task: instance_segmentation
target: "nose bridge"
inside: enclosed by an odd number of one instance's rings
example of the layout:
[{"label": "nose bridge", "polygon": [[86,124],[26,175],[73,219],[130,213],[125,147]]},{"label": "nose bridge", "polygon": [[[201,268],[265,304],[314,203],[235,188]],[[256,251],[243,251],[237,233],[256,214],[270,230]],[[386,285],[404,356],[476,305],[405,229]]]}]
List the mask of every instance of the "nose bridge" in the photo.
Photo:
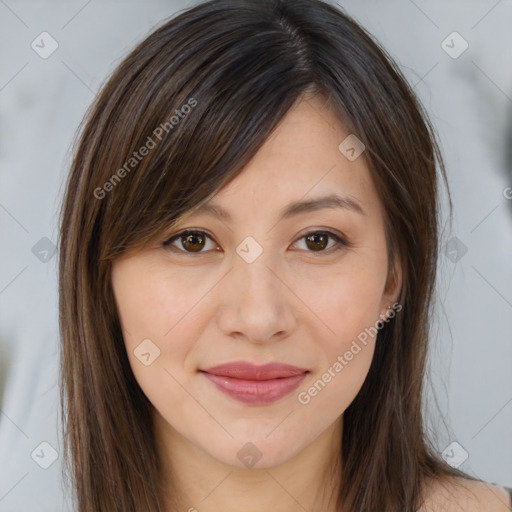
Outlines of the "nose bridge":
[{"label": "nose bridge", "polygon": [[236,255],[234,255],[234,262],[235,272],[244,283],[254,291],[260,291],[264,292],[266,288],[276,286],[274,282],[275,278],[269,267],[276,265],[276,259],[269,248],[262,245],[264,241],[260,243],[252,236],[247,236],[236,248]]},{"label": "nose bridge", "polygon": [[225,284],[225,293],[223,303],[223,312],[220,318],[220,325],[225,334],[229,335],[235,333],[242,334],[252,341],[263,342],[269,340],[275,333],[283,333],[292,330],[294,319],[292,307],[283,285],[276,276],[279,266],[276,258],[253,239],[249,237],[237,247],[233,262],[233,268]]},{"label": "nose bridge", "polygon": [[275,307],[279,301],[275,299],[282,299],[281,292],[278,288],[280,284],[271,269],[276,266],[276,260],[269,250],[263,250],[263,246],[256,245],[255,239],[241,242],[237,249],[237,255],[234,259],[234,270],[232,278],[235,280],[234,286],[237,290],[239,304],[249,303],[253,309],[256,303],[262,308]]}]

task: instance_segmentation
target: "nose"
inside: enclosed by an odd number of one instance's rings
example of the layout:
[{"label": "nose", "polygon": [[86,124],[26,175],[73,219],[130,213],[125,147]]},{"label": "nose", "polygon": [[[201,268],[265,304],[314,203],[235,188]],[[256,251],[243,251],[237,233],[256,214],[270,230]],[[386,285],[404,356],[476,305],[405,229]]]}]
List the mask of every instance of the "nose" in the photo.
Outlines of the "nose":
[{"label": "nose", "polygon": [[286,277],[283,272],[276,269],[276,262],[271,260],[264,251],[256,260],[250,263],[237,255],[234,259],[234,267],[222,281],[221,297],[217,320],[219,328],[228,336],[246,340],[252,343],[261,344],[285,338],[289,336],[294,330],[296,323],[294,295],[286,285]]}]

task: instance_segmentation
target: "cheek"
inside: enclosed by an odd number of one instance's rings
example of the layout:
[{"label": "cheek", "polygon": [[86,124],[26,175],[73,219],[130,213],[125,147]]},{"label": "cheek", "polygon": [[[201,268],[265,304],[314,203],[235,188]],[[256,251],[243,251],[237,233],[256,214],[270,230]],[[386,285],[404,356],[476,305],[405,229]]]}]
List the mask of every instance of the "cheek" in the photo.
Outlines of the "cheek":
[{"label": "cheek", "polygon": [[200,302],[207,299],[207,294],[211,284],[204,280],[198,280],[194,283],[190,283],[190,275],[185,272],[172,271],[169,265],[156,265],[149,262],[137,262],[135,258],[131,260],[116,262],[112,272],[112,283],[121,325],[133,336],[153,337],[160,341],[172,339],[174,333],[180,330],[183,324],[195,323],[200,319],[196,314]]},{"label": "cheek", "polygon": [[208,284],[204,280],[192,286],[185,280],[184,273],[170,272],[169,268],[162,267],[146,262],[142,264],[134,258],[116,262],[112,271],[112,284],[126,349],[134,375],[146,394],[151,395],[151,386],[158,386],[158,381],[170,379],[165,370],[177,376],[183,371],[183,363],[192,348],[202,329],[201,303],[207,300]]},{"label": "cheek", "polygon": [[[378,325],[382,295],[386,278],[386,259],[360,257],[347,258],[342,266],[335,271],[330,267],[326,272],[326,276],[316,273],[314,287],[313,280],[303,279],[304,288],[301,293],[309,299],[307,304],[318,316],[318,332],[310,334],[316,348],[322,355],[311,377],[301,389],[302,394],[298,396],[299,403],[305,406],[312,415],[322,411],[333,420],[349,406],[359,391],[367,375],[373,356]],[[309,293],[304,295],[308,288]]]},{"label": "cheek", "polygon": [[380,318],[382,297],[386,278],[386,261],[375,258],[364,258],[357,254],[352,254],[344,260],[342,264],[326,268],[324,272],[317,272],[311,275],[304,273],[298,282],[300,286],[300,296],[305,298],[304,302],[317,316],[319,321],[325,328],[323,332],[329,334],[323,338],[330,351],[341,349],[354,338],[368,327],[373,326]]},{"label": "cheek", "polygon": [[375,326],[378,319],[379,305],[376,287],[353,279],[347,279],[333,284],[328,293],[318,300],[317,305],[323,323],[328,326],[330,334],[326,336],[317,335],[312,337],[315,341],[315,347],[322,355],[310,378],[301,389],[298,399],[299,403],[305,406],[310,416],[320,415],[327,421],[333,421],[344,412],[357,395],[367,376],[373,357],[377,330]]},{"label": "cheek", "polygon": [[208,300],[207,291],[213,285],[202,280],[191,286],[187,273],[171,271],[168,266],[132,259],[117,261],[112,271],[112,285],[123,332],[125,346],[132,371],[139,386],[158,412],[168,419],[175,417],[173,411],[180,410],[180,417],[201,420],[197,405],[183,385],[186,381],[186,362],[203,327],[204,317],[204,302]]}]

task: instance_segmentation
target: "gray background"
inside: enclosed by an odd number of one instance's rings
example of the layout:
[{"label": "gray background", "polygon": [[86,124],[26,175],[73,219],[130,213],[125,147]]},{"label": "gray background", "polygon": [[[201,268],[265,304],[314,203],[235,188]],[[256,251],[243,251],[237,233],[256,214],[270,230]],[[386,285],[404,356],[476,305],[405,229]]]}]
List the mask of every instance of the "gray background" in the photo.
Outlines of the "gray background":
[{"label": "gray background", "polygon": [[[432,385],[449,428],[445,428],[437,412],[433,410],[431,426],[441,428],[437,441],[440,453],[454,440],[461,445],[444,452],[458,465],[467,452],[468,457],[459,467],[490,482],[512,486],[512,268],[512,179],[511,172],[512,80],[512,1],[493,1],[350,0],[338,2],[377,37],[396,60],[428,110],[439,133],[446,161],[454,204],[454,223],[443,231],[443,243],[448,243],[448,251],[441,256],[437,314],[432,337]],[[0,501],[0,511],[50,511],[71,510],[64,496],[61,474],[61,448],[58,418],[58,350],[56,256],[50,252],[57,239],[57,211],[70,158],[70,145],[79,122],[102,82],[130,48],[165,18],[193,2],[153,0],[145,2],[0,0]],[[53,54],[44,60],[30,46],[43,30],[49,32],[59,45]],[[470,47],[456,59],[444,51],[459,52],[463,42],[449,35],[457,30]],[[57,460],[46,469],[40,467],[52,462],[52,450],[43,441],[54,447]]]}]

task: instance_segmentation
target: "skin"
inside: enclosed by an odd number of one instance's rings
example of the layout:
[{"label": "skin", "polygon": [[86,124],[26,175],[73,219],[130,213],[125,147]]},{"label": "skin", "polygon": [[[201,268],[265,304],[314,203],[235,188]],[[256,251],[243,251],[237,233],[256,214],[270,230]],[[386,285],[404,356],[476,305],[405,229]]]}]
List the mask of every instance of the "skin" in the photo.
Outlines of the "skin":
[{"label": "skin", "polygon": [[430,479],[426,480],[423,491],[425,497],[423,506],[420,508],[421,512],[435,512],[439,511],[456,512],[509,512],[512,508],[512,504],[509,493],[502,487],[497,485],[481,481],[472,481],[467,479],[450,477],[442,481]]},{"label": "skin", "polygon": [[[384,224],[384,211],[363,156],[350,162],[337,147],[350,134],[319,97],[298,102],[242,172],[216,194],[212,201],[230,211],[231,222],[198,212],[186,217],[162,239],[140,251],[126,253],[113,263],[112,283],[123,331],[126,349],[136,379],[154,407],[155,433],[165,477],[169,479],[169,510],[230,511],[315,511],[334,511],[333,503],[327,504],[329,495],[335,492],[343,464],[336,458],[342,434],[341,419],[365,380],[374,353],[375,339],[370,336],[357,354],[306,404],[298,402],[298,394],[306,391],[347,351],[360,333],[377,322],[398,299],[401,285],[401,268],[397,261],[393,278],[389,277]],[[278,361],[309,369],[309,373],[298,389],[275,402],[264,405],[244,404],[222,393],[198,370],[238,359],[259,364]],[[358,202],[365,213],[341,208],[326,208],[277,221],[280,211],[291,202],[335,193],[343,194]],[[186,252],[179,238],[174,242],[175,252],[161,243],[184,228],[207,231],[203,252]],[[345,235],[351,245],[346,247],[329,238],[325,249],[308,246],[304,236],[313,231],[331,231]],[[157,345],[161,353],[149,366],[143,365],[133,352],[144,338]],[[254,262],[248,264],[235,250],[250,235],[264,250]],[[253,467],[247,467],[236,455],[250,441],[262,456]]]}]

